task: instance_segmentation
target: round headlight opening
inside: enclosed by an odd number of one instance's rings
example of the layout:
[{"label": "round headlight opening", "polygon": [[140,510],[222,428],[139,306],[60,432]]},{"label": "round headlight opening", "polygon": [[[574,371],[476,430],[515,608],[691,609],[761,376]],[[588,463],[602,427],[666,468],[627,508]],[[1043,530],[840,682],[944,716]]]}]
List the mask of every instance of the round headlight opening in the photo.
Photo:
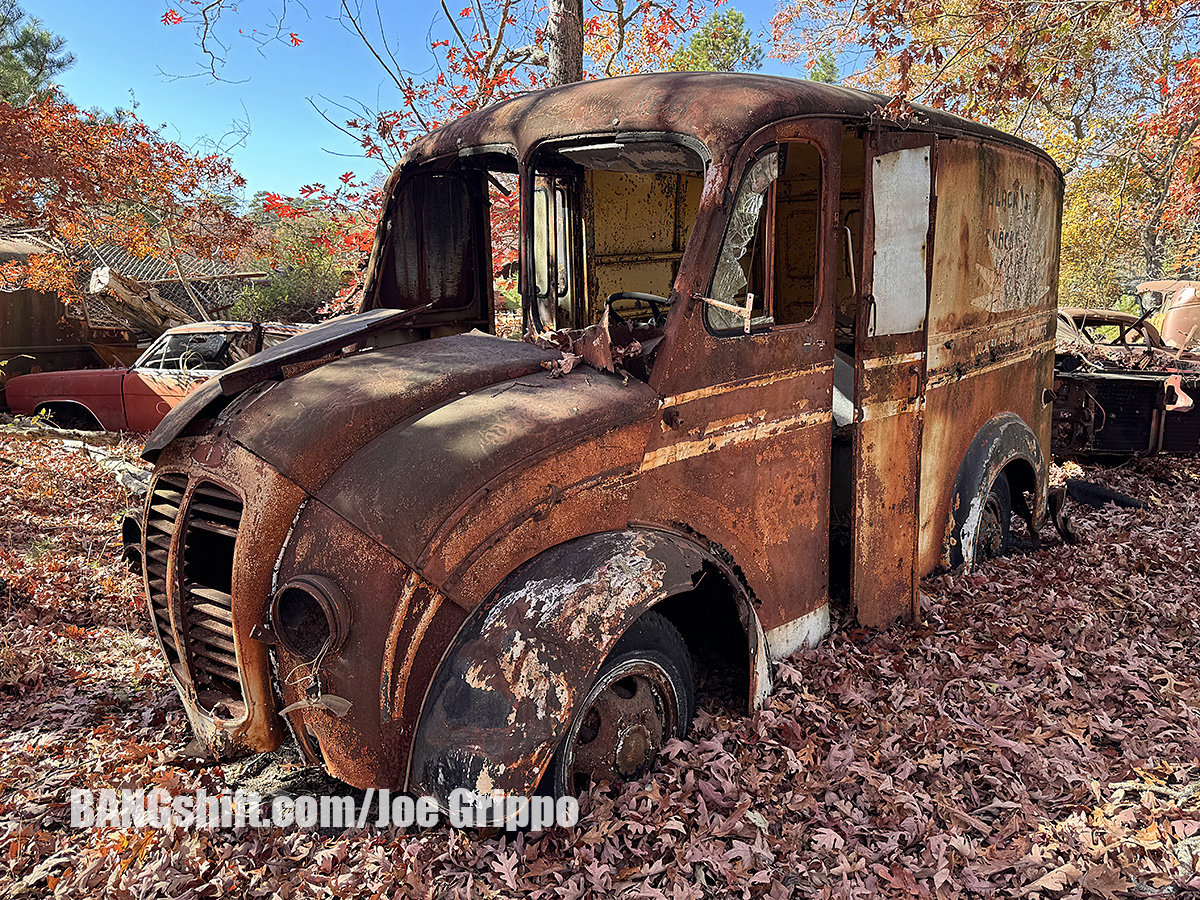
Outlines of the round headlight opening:
[{"label": "round headlight opening", "polygon": [[348,623],[348,607],[343,593],[334,583],[320,576],[303,576],[291,580],[278,590],[273,599],[271,614],[273,629],[282,646],[290,653],[305,660],[313,660],[325,649],[330,652],[337,650],[345,640]]}]

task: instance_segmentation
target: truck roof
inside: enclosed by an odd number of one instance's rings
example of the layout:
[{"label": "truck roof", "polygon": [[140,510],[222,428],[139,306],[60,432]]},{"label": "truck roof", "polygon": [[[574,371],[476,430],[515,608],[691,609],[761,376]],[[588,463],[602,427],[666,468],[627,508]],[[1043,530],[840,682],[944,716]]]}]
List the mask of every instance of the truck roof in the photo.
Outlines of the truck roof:
[{"label": "truck roof", "polygon": [[522,95],[462,117],[415,142],[397,168],[454,153],[462,148],[495,145],[512,147],[522,157],[541,140],[582,135],[614,135],[633,132],[655,132],[690,135],[702,142],[715,161],[734,151],[756,130],[778,120],[807,116],[831,116],[851,121],[878,121],[911,130],[964,134],[1025,149],[1052,163],[1050,157],[1035,146],[999,130],[932,108],[912,104],[912,117],[901,121],[887,119],[882,112],[890,97],[841,86],[778,76],[707,72],[684,72],[634,75],[580,82]]}]

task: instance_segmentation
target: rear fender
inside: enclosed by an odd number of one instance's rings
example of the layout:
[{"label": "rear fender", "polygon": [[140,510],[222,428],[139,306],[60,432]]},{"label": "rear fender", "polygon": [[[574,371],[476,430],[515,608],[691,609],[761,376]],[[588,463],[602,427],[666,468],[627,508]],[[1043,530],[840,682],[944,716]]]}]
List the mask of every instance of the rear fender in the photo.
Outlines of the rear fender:
[{"label": "rear fender", "polygon": [[963,565],[972,567],[976,532],[989,490],[997,476],[1016,460],[1025,461],[1033,471],[1035,486],[1031,525],[1036,529],[1044,522],[1047,496],[1047,468],[1041,447],[1035,434],[1019,416],[1006,412],[993,417],[976,434],[958,469],[951,498],[944,562],[953,568]]},{"label": "rear fender", "polygon": [[[445,810],[452,792],[463,787],[475,798],[500,793],[531,796],[573,717],[577,702],[586,694],[608,654],[626,629],[645,611],[667,597],[692,590],[706,563],[729,572],[710,550],[676,534],[648,529],[594,534],[560,544],[518,568],[466,619],[430,684],[413,742],[408,779],[409,789],[434,796]],[[752,605],[739,589],[738,610],[749,640],[752,690],[765,695],[769,675],[762,629]]]}]

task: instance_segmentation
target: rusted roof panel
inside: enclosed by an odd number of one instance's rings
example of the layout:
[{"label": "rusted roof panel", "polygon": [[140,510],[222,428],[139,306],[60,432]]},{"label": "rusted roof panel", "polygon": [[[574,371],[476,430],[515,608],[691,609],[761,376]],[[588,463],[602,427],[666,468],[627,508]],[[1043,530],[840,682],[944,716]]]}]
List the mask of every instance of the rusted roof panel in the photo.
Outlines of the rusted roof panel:
[{"label": "rusted roof panel", "polygon": [[[716,158],[737,147],[749,134],[770,123],[786,118],[816,115],[866,120],[878,115],[890,97],[839,86],[777,76],[690,72],[635,75],[578,83],[524,95],[471,114],[441,128],[414,144],[402,162],[403,166],[456,152],[461,147],[495,144],[512,145],[522,157],[537,141],[577,135],[654,131],[683,134],[698,138]],[[941,111],[914,104],[914,118],[903,127],[962,132],[1022,147],[1045,157],[1041,150],[1008,134]]]}]

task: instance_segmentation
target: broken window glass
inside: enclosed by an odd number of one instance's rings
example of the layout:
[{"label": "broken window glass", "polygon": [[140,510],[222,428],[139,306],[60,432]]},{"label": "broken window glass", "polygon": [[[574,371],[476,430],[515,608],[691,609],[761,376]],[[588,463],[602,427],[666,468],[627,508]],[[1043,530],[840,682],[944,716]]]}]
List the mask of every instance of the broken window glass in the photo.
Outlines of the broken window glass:
[{"label": "broken window glass", "polygon": [[[729,222],[713,282],[712,299],[744,306],[749,279],[748,271],[754,251],[753,242],[758,229],[767,191],[779,175],[779,153],[774,150],[759,158],[751,165],[742,181]],[[708,306],[706,310],[708,325],[715,330],[742,329],[744,322],[743,318],[734,312]]]}]

